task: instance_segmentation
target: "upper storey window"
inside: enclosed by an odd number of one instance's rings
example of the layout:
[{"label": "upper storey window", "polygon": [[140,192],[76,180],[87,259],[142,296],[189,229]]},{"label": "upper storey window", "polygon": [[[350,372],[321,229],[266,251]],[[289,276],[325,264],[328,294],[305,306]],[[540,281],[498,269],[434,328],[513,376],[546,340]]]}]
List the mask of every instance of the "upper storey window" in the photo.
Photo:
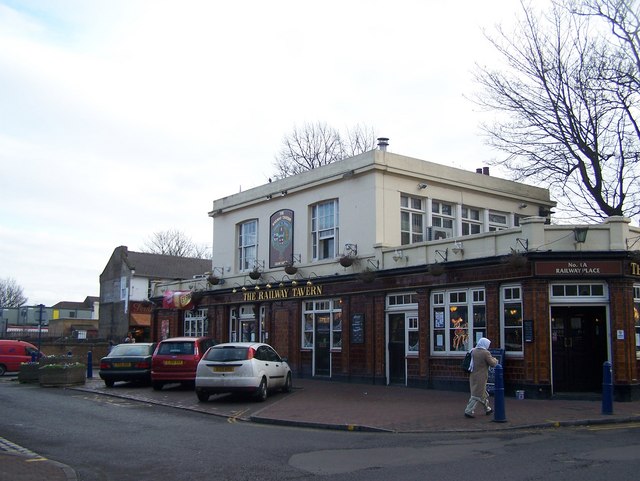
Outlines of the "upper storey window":
[{"label": "upper storey window", "polygon": [[453,204],[445,203],[433,200],[432,205],[432,210],[431,208],[432,216],[431,222],[432,228],[432,234],[431,238],[434,240],[447,238],[453,236],[454,214],[454,208]]},{"label": "upper storey window", "polygon": [[462,235],[466,235],[477,234],[482,232],[482,222],[480,209],[470,208],[471,207],[462,206],[461,210],[462,224]]},{"label": "upper storey window", "polygon": [[489,211],[489,231],[496,231],[508,228],[509,226],[509,215],[505,213],[501,212],[493,211]]},{"label": "upper storey window", "polygon": [[424,242],[424,200],[420,198],[401,195],[401,245]]},{"label": "upper storey window", "polygon": [[313,205],[311,208],[311,218],[312,256],[314,260],[331,259],[337,256],[338,232],[338,200],[332,200]]},{"label": "upper storey window", "polygon": [[258,225],[257,220],[251,220],[238,225],[238,252],[239,270],[241,271],[253,269],[257,255],[257,229]]}]

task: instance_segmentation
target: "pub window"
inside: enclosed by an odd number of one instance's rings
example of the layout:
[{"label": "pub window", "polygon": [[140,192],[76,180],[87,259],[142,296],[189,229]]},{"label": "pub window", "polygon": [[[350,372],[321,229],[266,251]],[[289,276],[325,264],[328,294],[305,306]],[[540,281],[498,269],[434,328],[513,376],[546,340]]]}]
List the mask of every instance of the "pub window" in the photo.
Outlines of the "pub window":
[{"label": "pub window", "polygon": [[608,294],[603,283],[565,283],[561,284],[551,284],[551,294],[550,296],[552,300],[565,300],[568,298],[586,298],[606,300]]},{"label": "pub window", "polygon": [[633,289],[634,291],[634,313],[635,335],[636,357],[640,359],[640,284],[636,284]]},{"label": "pub window", "polygon": [[311,206],[311,227],[312,249],[312,256],[314,260],[330,259],[336,257],[337,253],[338,237],[338,200],[330,200],[332,201],[322,202]]},{"label": "pub window", "polygon": [[501,320],[502,330],[502,340],[501,345],[504,346],[505,353],[523,353],[523,333],[522,310],[522,291],[520,286],[503,286],[501,293],[501,310],[502,316]]},{"label": "pub window", "polygon": [[405,195],[401,195],[401,210],[400,214],[401,220],[401,245],[424,242],[424,220],[425,216],[424,209],[424,200],[420,198]]},{"label": "pub window", "polygon": [[339,299],[331,299],[327,300],[309,301],[304,302],[304,308],[302,316],[302,349],[313,349],[315,345],[315,333],[321,331],[323,335],[328,331],[330,337],[329,342],[332,349],[337,350],[341,349],[342,345],[342,328],[343,330],[341,303]]},{"label": "pub window", "polygon": [[489,227],[488,229],[490,232],[505,229],[509,227],[508,220],[508,215],[505,213],[493,211],[489,211]]},{"label": "pub window", "polygon": [[244,271],[253,269],[257,255],[257,220],[251,220],[238,225],[238,252],[239,270]]},{"label": "pub window", "polygon": [[431,218],[431,238],[428,240],[435,240],[448,238],[453,236],[454,212],[453,204],[444,203],[439,201],[432,201]]},{"label": "pub window", "polygon": [[464,206],[461,208],[462,226],[462,235],[466,235],[477,234],[482,232],[482,223],[480,211],[479,209],[472,208]]},{"label": "pub window", "polygon": [[411,353],[416,354],[419,350],[419,336],[418,327],[419,325],[417,316],[407,316],[407,353]]},{"label": "pub window", "polygon": [[184,328],[184,336],[189,337],[193,337],[208,336],[208,328],[207,309],[199,309],[191,311],[185,311],[184,322],[183,324]]},{"label": "pub window", "polygon": [[433,292],[432,297],[431,346],[433,354],[463,352],[470,350],[478,339],[486,336],[486,316],[485,293],[484,289],[464,289],[458,290]]}]

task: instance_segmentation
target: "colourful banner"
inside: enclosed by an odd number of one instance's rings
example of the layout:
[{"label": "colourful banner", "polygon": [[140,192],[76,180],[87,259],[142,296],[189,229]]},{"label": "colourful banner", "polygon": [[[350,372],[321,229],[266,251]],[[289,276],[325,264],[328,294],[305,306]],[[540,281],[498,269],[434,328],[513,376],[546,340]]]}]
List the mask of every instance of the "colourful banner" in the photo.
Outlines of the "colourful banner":
[{"label": "colourful banner", "polygon": [[193,306],[192,291],[165,291],[163,298],[163,308],[168,309],[183,309],[188,310],[193,309],[194,305]]}]

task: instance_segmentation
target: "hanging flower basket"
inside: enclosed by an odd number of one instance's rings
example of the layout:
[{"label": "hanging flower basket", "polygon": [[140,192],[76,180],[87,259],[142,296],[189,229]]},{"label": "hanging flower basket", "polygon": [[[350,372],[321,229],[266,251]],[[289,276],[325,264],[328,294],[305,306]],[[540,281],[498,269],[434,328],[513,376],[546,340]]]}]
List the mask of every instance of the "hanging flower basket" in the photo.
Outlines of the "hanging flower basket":
[{"label": "hanging flower basket", "polygon": [[358,277],[362,282],[366,283],[370,283],[374,281],[376,276],[375,271],[374,271],[370,269],[366,269],[360,273]]},{"label": "hanging flower basket", "polygon": [[443,265],[439,263],[435,263],[430,266],[428,270],[431,275],[435,276],[439,276],[443,274],[445,270],[444,266]]},{"label": "hanging flower basket", "polygon": [[219,277],[212,274],[207,277],[207,282],[211,285],[217,285],[220,283],[220,279]]},{"label": "hanging flower basket", "polygon": [[342,256],[339,261],[340,265],[346,268],[349,267],[353,264],[354,259],[352,257],[348,256]]},{"label": "hanging flower basket", "polygon": [[287,264],[284,269],[287,275],[294,275],[298,272],[298,268],[291,264]]},{"label": "hanging flower basket", "polygon": [[507,257],[507,262],[510,266],[515,267],[523,267],[527,264],[527,259],[524,255],[517,253],[508,256]]},{"label": "hanging flower basket", "polygon": [[254,270],[249,273],[249,277],[253,280],[259,280],[262,274],[260,271]]}]

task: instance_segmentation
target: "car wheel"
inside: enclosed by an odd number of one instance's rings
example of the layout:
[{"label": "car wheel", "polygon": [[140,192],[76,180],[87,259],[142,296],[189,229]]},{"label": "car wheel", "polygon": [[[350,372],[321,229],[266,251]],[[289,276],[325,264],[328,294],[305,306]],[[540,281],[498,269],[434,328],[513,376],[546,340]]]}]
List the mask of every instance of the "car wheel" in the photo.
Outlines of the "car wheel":
[{"label": "car wheel", "polygon": [[201,390],[196,390],[196,394],[199,401],[202,402],[207,402],[209,399],[210,395],[208,392]]},{"label": "car wheel", "polygon": [[267,390],[267,382],[265,378],[262,378],[261,382],[256,393],[256,399],[260,402],[264,402],[267,398],[268,393]]},{"label": "car wheel", "polygon": [[292,378],[291,373],[288,373],[286,378],[285,383],[282,389],[283,392],[287,393],[291,392],[292,388]]},{"label": "car wheel", "polygon": [[105,386],[109,388],[113,387],[115,383],[113,380],[104,380]]},{"label": "car wheel", "polygon": [[3,376],[6,372],[6,367],[4,365],[0,364],[0,376]]},{"label": "car wheel", "polygon": [[153,391],[154,390],[158,391],[163,389],[163,383],[161,382],[152,382]]}]

